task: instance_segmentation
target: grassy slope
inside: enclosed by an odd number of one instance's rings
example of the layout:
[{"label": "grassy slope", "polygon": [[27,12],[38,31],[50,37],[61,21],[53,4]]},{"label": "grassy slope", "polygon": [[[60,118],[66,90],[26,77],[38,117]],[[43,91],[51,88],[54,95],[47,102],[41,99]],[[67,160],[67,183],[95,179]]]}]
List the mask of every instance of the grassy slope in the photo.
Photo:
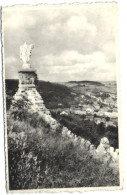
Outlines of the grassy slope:
[{"label": "grassy slope", "polygon": [[[113,169],[98,160],[92,158],[89,153],[85,148],[82,149],[78,144],[74,145],[70,139],[66,137],[62,137],[61,132],[61,127],[54,132],[52,132],[47,124],[39,117],[37,113],[28,115],[28,117],[21,121],[14,120],[11,113],[8,113],[8,142],[9,172],[10,190],[21,189],[26,189],[49,188],[82,187],[112,186],[116,186],[119,185],[118,173],[113,171]],[[23,136],[19,135],[23,134]]]},{"label": "grassy slope", "polygon": [[[9,179],[10,189],[14,190],[17,189],[27,189],[48,188],[81,187],[113,186],[119,185],[119,177],[118,173],[113,171],[114,170],[107,165],[109,164],[105,165],[98,160],[93,159],[90,155],[89,152],[84,149],[80,148],[78,144],[74,145],[70,139],[61,136],[61,127],[54,132],[51,131],[48,124],[40,118],[37,113],[28,115],[25,111],[26,116],[21,120],[14,120],[12,113],[8,113],[7,123],[8,127],[8,146],[9,168]],[[48,102],[52,102],[52,99],[48,99],[46,98],[54,97],[53,101],[55,105],[55,98],[59,97],[64,103],[63,99],[70,96],[70,90],[67,88],[61,85],[42,82],[43,83],[38,84],[38,89],[43,97],[45,94],[45,102],[47,100],[46,106],[49,105]],[[11,85],[7,83],[7,86],[10,90],[10,96],[15,93],[16,87],[18,87],[18,81],[12,81]],[[52,95],[48,93],[52,93]]]}]

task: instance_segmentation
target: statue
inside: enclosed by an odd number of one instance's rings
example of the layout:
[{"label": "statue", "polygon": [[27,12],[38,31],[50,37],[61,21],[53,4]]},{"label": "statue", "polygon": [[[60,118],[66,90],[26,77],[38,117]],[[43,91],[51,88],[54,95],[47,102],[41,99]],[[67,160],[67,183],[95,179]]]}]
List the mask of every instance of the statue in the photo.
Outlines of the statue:
[{"label": "statue", "polygon": [[21,58],[23,62],[23,66],[21,67],[26,68],[30,68],[30,64],[29,64],[32,48],[33,50],[34,46],[33,44],[27,45],[26,42],[21,46],[20,47],[20,60]]}]

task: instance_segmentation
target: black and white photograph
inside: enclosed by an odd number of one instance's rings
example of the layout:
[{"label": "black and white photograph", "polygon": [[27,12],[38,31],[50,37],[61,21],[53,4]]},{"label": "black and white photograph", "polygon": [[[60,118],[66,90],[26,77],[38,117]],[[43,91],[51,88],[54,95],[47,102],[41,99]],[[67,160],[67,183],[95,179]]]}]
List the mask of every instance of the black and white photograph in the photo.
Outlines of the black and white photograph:
[{"label": "black and white photograph", "polygon": [[3,71],[4,111],[5,151],[6,155],[6,172],[7,192],[13,192],[20,191],[24,192],[39,191],[84,191],[100,189],[122,189],[121,164],[120,124],[119,109],[119,63],[118,40],[118,4],[115,2],[106,3],[94,3],[50,5],[45,4],[36,6],[24,5],[6,7],[2,8],[2,37]]}]

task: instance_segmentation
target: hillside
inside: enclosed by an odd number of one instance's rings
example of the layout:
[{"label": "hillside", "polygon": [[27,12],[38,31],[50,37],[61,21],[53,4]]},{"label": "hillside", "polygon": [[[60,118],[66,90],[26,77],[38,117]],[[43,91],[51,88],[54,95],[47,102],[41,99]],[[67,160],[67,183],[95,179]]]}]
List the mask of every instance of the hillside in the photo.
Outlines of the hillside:
[{"label": "hillside", "polygon": [[[38,91],[42,97],[44,101],[47,108],[50,109],[58,108],[60,106],[64,107],[64,108],[68,107],[72,104],[73,96],[71,94],[71,89],[66,86],[60,84],[52,83],[44,81],[37,81],[36,87]],[[16,80],[6,79],[5,84],[6,82],[6,93],[7,109],[11,108],[10,107],[11,102],[12,98],[16,92],[18,88],[18,80]]]},{"label": "hillside", "polygon": [[[61,116],[60,113],[55,114],[59,109],[55,109],[54,114],[49,118],[50,115],[43,112],[40,116],[38,112],[30,111],[29,108],[29,102],[24,99],[13,102],[13,107],[11,110],[7,110],[8,156],[9,166],[9,187],[11,190],[28,189],[57,188],[89,187],[112,186],[119,186],[118,160],[113,161],[113,159],[110,152],[105,155],[100,149],[100,154],[98,148],[101,144],[101,138],[104,136],[108,137],[111,145],[117,148],[117,133],[115,129],[108,129],[105,134],[106,129],[101,126],[99,127],[93,123],[89,122],[85,122],[83,118],[74,114],[67,116]],[[37,81],[37,89],[44,100],[46,108],[53,108],[70,106],[72,102],[72,90],[66,86],[54,83],[42,81]],[[18,81],[14,80],[6,80],[7,100],[7,109],[11,103],[11,100],[18,86]],[[55,118],[57,125],[55,125],[55,129],[52,129],[51,122],[52,116]],[[83,146],[79,140],[82,140],[85,137]],[[72,137],[66,135],[70,132]],[[75,141],[75,136],[77,135],[77,141]],[[67,134],[64,132],[67,128]],[[90,148],[94,146],[94,150]]]},{"label": "hillside", "polygon": [[71,94],[71,89],[68,87],[57,83],[53,83],[42,81],[38,81],[37,88],[38,91],[44,100],[46,107],[50,109],[55,109],[59,107],[60,106],[66,108],[70,107],[72,103],[73,97]]},{"label": "hillside", "polygon": [[[109,163],[104,164],[98,159],[93,158],[87,148],[83,148],[79,146],[78,142],[74,144],[73,140],[65,136],[62,136],[61,132],[62,128],[61,126],[54,132],[50,129],[48,124],[36,113],[30,113],[24,112],[24,117],[22,114],[21,116],[17,109],[16,112],[7,112],[8,136],[8,150],[9,172],[9,186],[10,190],[29,189],[56,188],[84,187],[91,187],[114,186],[119,186],[119,176],[118,171],[111,166],[109,166]],[[19,116],[17,121],[17,116]]]},{"label": "hillside", "polygon": [[94,81],[90,81],[85,80],[81,81],[69,81],[68,83],[82,84],[86,84],[97,85],[104,85],[100,82]]}]

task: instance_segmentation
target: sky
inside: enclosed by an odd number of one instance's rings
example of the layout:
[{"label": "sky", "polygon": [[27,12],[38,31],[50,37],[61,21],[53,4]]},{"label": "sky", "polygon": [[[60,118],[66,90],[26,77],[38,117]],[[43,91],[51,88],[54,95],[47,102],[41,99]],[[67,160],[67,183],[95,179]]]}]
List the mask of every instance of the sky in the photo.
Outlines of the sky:
[{"label": "sky", "polygon": [[30,61],[32,68],[37,69],[38,79],[54,82],[62,82],[74,80],[84,80],[107,81],[116,80],[116,56],[117,34],[117,3],[93,3],[91,4],[64,5],[36,6],[25,6],[5,8],[3,10],[3,21],[2,19],[3,33],[5,78],[10,79],[18,79],[18,71],[22,66],[23,62],[20,58],[20,46],[26,42],[29,44],[34,44]]}]

